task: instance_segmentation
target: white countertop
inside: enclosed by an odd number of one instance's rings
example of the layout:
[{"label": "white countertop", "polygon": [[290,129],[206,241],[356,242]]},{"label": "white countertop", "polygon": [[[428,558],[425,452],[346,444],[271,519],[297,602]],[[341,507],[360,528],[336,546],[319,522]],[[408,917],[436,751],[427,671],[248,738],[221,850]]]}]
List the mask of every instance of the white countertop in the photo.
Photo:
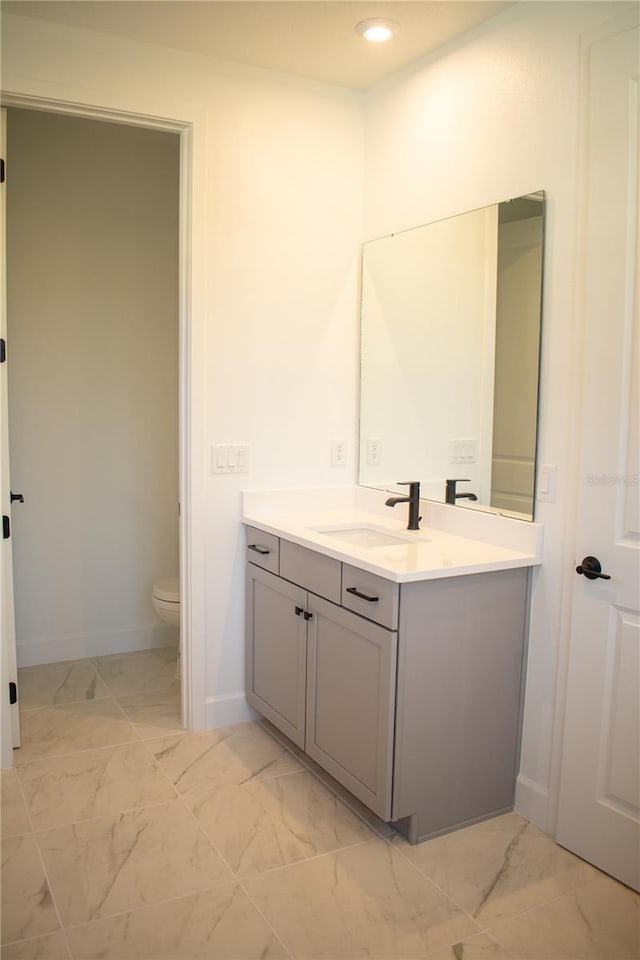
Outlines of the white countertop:
[{"label": "white countertop", "polygon": [[[478,523],[476,511],[463,511],[458,507],[421,501],[422,522],[420,530],[415,532],[406,530],[407,505],[401,503],[394,508],[385,507],[386,493],[362,488],[343,487],[306,490],[248,492],[244,494],[244,523],[396,582],[405,582],[449,577],[538,565],[542,562],[542,529],[539,525],[486,514]],[[323,533],[322,529],[340,529],[370,527],[380,532],[402,538],[402,543],[377,546],[359,546]]]}]

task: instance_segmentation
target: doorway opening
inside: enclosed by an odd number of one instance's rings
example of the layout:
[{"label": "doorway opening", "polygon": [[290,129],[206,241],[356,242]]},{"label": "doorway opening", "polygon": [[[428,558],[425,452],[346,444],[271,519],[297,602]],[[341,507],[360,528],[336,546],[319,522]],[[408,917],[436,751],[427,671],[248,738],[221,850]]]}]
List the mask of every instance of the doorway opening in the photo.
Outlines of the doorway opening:
[{"label": "doorway opening", "polygon": [[[12,508],[18,666],[101,658],[144,651],[177,649],[178,628],[161,619],[167,591],[154,601],[157,581],[177,580],[179,609],[188,586],[187,539],[187,326],[185,164],[190,144],[189,130],[176,124],[148,123],[87,112],[87,116],[38,104],[8,104],[8,324],[12,484],[26,499]],[[191,726],[188,619],[181,610],[182,681],[172,675],[173,700],[185,726]]]}]

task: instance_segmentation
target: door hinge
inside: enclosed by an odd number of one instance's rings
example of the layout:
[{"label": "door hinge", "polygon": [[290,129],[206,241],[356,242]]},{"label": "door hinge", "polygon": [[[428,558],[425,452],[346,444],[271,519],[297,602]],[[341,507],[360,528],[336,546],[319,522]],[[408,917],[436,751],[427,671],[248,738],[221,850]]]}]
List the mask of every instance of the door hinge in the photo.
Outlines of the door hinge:
[{"label": "door hinge", "polygon": [[8,515],[3,515],[2,522],[3,535],[3,539],[9,539],[11,534],[10,523],[10,519]]},{"label": "door hinge", "polygon": [[6,342],[4,338],[0,338],[0,363],[4,363],[6,360]]},{"label": "door hinge", "polygon": [[0,183],[4,183],[5,181],[5,160],[2,158],[0,158]]},{"label": "door hinge", "polygon": [[9,681],[9,699],[10,705],[14,705],[17,701],[18,697],[17,696],[17,686],[15,682]]}]

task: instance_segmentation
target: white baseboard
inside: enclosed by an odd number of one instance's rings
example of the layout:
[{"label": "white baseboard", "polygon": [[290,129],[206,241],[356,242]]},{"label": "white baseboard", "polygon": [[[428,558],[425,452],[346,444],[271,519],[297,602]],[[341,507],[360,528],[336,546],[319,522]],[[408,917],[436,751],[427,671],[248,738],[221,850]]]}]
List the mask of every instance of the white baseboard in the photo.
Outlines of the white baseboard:
[{"label": "white baseboard", "polygon": [[244,692],[237,693],[214,697],[208,697],[206,701],[206,720],[208,730],[229,725],[242,723],[258,719],[258,715],[247,703]]},{"label": "white baseboard", "polygon": [[515,797],[514,812],[532,822],[542,830],[548,833],[549,803],[549,794],[546,788],[522,774],[517,777]]},{"label": "white baseboard", "polygon": [[17,659],[19,667],[31,666],[70,660],[121,653],[166,646],[177,645],[179,634],[178,628],[167,624],[152,624],[140,627],[127,628],[107,633],[81,635],[23,642],[17,644]]}]

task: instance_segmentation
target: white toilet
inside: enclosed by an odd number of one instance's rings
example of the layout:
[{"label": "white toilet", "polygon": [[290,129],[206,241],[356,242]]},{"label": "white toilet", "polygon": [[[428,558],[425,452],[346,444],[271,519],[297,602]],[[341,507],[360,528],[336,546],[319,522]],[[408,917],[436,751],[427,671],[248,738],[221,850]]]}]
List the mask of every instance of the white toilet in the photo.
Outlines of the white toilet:
[{"label": "white toilet", "polygon": [[[153,585],[152,594],[152,606],[162,621],[173,626],[180,627],[180,582],[178,577],[156,581]],[[180,678],[181,672],[180,664],[181,644],[181,638],[179,638],[178,653],[176,665],[176,678]]]},{"label": "white toilet", "polygon": [[156,612],[163,622],[179,627],[180,625],[180,586],[179,577],[156,581],[153,585],[152,596],[152,605]]}]

